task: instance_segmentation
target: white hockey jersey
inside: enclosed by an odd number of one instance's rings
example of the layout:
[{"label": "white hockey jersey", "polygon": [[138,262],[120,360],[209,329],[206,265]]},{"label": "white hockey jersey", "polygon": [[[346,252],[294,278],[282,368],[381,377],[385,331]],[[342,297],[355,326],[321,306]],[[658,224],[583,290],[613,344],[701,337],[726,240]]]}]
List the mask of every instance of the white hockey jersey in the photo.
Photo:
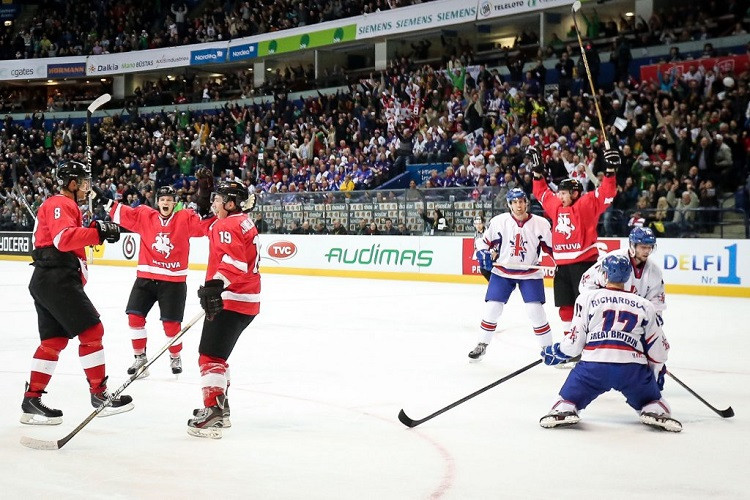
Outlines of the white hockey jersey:
[{"label": "white hockey jersey", "polygon": [[628,248],[622,248],[610,252],[603,256],[590,268],[584,273],[579,284],[579,292],[583,293],[587,291],[603,288],[607,283],[600,265],[604,258],[611,255],[619,255],[627,257],[631,261],[632,271],[631,276],[625,284],[625,290],[651,301],[660,317],[666,308],[663,277],[661,269],[650,259],[646,261],[643,267],[636,267],[634,260],[630,257]]},{"label": "white hockey jersey", "polygon": [[475,241],[476,250],[490,250],[498,253],[492,273],[503,277],[517,279],[540,279],[544,277],[542,270],[524,268],[524,266],[539,266],[540,255],[542,250],[551,255],[551,226],[548,220],[542,217],[532,214],[524,221],[518,221],[509,213],[503,213],[492,218],[485,231],[482,239]]},{"label": "white hockey jersey", "polygon": [[591,362],[648,364],[657,372],[666,361],[669,345],[661,329],[657,325],[656,310],[651,302],[633,293],[606,288],[601,288],[580,295],[575,302],[575,312],[570,331],[560,344],[561,351],[570,356],[581,355],[581,361]]}]

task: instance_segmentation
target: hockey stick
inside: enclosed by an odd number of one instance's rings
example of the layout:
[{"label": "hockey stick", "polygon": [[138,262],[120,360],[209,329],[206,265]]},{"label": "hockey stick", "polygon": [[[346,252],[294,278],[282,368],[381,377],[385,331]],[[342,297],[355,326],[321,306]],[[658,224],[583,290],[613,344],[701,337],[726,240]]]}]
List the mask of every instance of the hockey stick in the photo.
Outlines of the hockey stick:
[{"label": "hockey stick", "polygon": [[669,371],[666,372],[672,379],[712,410],[723,418],[729,418],[734,416],[734,411],[731,406],[726,409],[722,410],[717,409],[709,403]]},{"label": "hockey stick", "polygon": [[132,375],[99,406],[71,432],[60,440],[54,441],[47,441],[23,436],[20,441],[22,445],[33,449],[42,450],[59,450],[88,424],[92,420],[107,407],[134,381],[152,364],[183,336],[194,324],[204,316],[205,312],[201,311],[182,328],[153,358],[143,365]]},{"label": "hockey stick", "polygon": [[425,422],[451,409],[500,384],[542,363],[543,359],[539,359],[502,378],[447,406],[421,419],[417,420],[412,419],[406,415],[403,409],[399,412],[398,417],[399,421],[408,427],[412,428]]},{"label": "hockey stick", "polygon": [[603,135],[604,142],[606,150],[610,149],[610,145],[606,133],[596,91],[589,66],[584,46],[582,40],[577,22],[577,18],[576,13],[581,9],[581,2],[577,0],[572,5],[572,15],[579,46],[587,75],[598,118],[601,131]]},{"label": "hockey stick", "polygon": [[[18,157],[16,156],[13,161],[11,167],[11,173],[13,184],[12,191],[15,191],[17,196],[20,198],[22,204],[30,214],[35,222],[37,218],[36,215],[28,203],[25,196],[22,191],[20,186],[18,183],[17,173],[16,169],[17,169],[16,165],[18,161]],[[28,178],[31,180],[31,177]]]},{"label": "hockey stick", "polygon": [[[109,93],[105,93],[94,100],[87,108],[86,121],[86,162],[91,177],[90,183],[94,183],[94,179],[92,167],[91,138],[91,115],[105,104],[110,101],[112,97]],[[88,201],[88,211],[90,219],[89,222],[93,221],[94,215],[93,203],[94,197],[92,186],[89,186]],[[90,259],[89,256],[89,252],[87,252],[87,263],[93,263],[93,245],[90,249]]]},{"label": "hockey stick", "polygon": [[557,268],[557,266],[549,266],[531,265],[512,263],[495,263],[494,266],[499,267],[503,267],[507,269],[516,270],[538,270],[554,272]]}]

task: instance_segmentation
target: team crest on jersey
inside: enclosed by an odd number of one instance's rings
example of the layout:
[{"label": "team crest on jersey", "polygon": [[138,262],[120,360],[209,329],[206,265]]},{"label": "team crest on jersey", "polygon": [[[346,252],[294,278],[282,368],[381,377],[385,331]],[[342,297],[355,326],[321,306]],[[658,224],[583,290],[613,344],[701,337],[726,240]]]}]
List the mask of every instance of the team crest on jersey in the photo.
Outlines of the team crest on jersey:
[{"label": "team crest on jersey", "polygon": [[566,235],[566,239],[570,239],[572,233],[576,228],[572,223],[570,219],[569,214],[558,214],[557,224],[555,228],[555,231],[562,233]]},{"label": "team crest on jersey", "polygon": [[152,245],[152,249],[157,252],[164,255],[164,259],[168,259],[174,246],[171,242],[167,233],[158,233],[155,238],[155,241]]},{"label": "team crest on jersey", "polygon": [[512,256],[516,257],[520,256],[522,260],[525,260],[526,250],[525,248],[526,242],[522,237],[521,233],[516,233],[511,248]]}]

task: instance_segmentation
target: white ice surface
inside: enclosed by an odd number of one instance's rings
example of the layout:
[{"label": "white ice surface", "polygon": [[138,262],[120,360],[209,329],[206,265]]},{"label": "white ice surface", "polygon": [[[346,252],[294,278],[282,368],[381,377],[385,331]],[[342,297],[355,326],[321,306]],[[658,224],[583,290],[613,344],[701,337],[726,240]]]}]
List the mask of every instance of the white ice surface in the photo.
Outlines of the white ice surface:
[{"label": "white ice surface", "polygon": [[[576,428],[545,430],[537,420],[547,412],[568,372],[540,365],[419,426],[408,430],[395,418],[402,407],[411,418],[419,419],[537,359],[537,348],[517,292],[512,297],[483,362],[468,364],[467,354],[476,343],[484,286],[270,275],[264,275],[262,312],[241,337],[230,360],[232,422],[220,441],[189,437],[184,427],[193,409],[201,405],[197,355],[202,320],[184,336],[184,373],[178,380],[170,373],[166,354],[155,362],[147,379],[135,382],[125,391],[134,397],[134,411],[94,420],[60,451],[36,451],[19,445],[22,436],[56,441],[75,428],[92,410],[74,339],[65,350],[43,401],[65,412],[60,426],[28,426],[18,423],[23,387],[38,340],[35,311],[27,287],[32,268],[21,262],[0,262],[0,399],[0,497],[5,498],[105,499],[129,498],[370,499],[629,498],[749,498],[744,476],[750,464],[750,411],[747,320],[750,300],[669,295],[665,326],[672,348],[668,368],[716,407],[732,406],[738,416],[723,420],[669,379],[664,394],[685,430],[678,435],[645,428],[619,394],[606,393],[582,413],[582,422]],[[136,272],[131,268],[93,266],[87,291],[102,315],[110,390],[124,383],[132,355],[124,308]],[[155,354],[165,342],[156,306],[149,316],[149,353]],[[200,311],[195,291],[203,273],[190,272],[186,321]],[[560,336],[560,323],[550,302],[545,307],[556,338]]]}]

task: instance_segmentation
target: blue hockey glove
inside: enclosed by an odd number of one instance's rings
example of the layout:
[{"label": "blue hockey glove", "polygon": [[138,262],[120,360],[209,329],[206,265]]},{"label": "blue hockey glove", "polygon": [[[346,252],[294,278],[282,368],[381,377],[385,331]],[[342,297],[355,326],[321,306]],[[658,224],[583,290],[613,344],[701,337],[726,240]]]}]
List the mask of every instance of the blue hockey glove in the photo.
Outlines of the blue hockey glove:
[{"label": "blue hockey glove", "polygon": [[488,270],[492,270],[493,266],[492,258],[491,254],[489,250],[479,250],[476,254],[477,259],[479,263],[481,269]]},{"label": "blue hockey glove", "polygon": [[556,343],[551,346],[547,346],[542,350],[541,355],[544,359],[544,363],[549,366],[552,366],[563,363],[569,360],[572,357],[563,353],[560,349],[560,343]]},{"label": "blue hockey glove", "polygon": [[657,385],[660,392],[663,391],[665,382],[665,378],[667,371],[666,365],[663,365],[661,369],[656,376]]}]

